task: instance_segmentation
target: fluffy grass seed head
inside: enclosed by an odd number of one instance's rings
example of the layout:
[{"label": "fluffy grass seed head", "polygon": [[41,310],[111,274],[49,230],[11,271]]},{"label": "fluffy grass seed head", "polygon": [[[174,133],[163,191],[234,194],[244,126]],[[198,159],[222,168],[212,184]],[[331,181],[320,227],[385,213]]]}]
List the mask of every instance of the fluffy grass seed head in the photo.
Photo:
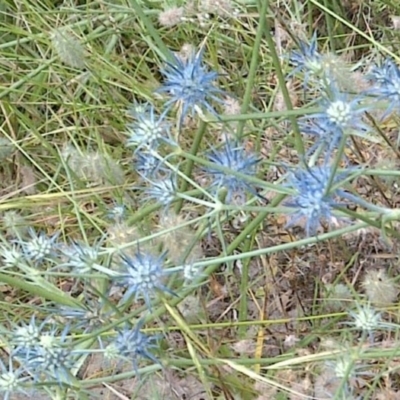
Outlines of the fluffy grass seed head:
[{"label": "fluffy grass seed head", "polygon": [[65,29],[60,28],[52,31],[51,37],[52,43],[55,50],[62,62],[69,66],[77,69],[81,69],[85,68],[85,51],[81,43],[69,32]]},{"label": "fluffy grass seed head", "polygon": [[12,141],[5,137],[0,137],[0,161],[4,162],[7,158],[13,154],[16,149],[15,145]]},{"label": "fluffy grass seed head", "polygon": [[164,267],[166,253],[156,256],[152,254],[142,252],[138,250],[133,256],[121,255],[123,272],[115,278],[118,285],[127,288],[121,303],[126,303],[133,295],[135,302],[140,298],[144,299],[147,306],[151,308],[151,297],[158,291],[164,291],[173,294],[164,284],[168,272]]},{"label": "fluffy grass seed head", "polygon": [[[315,166],[304,169],[299,169],[295,171],[289,177],[289,181],[287,186],[293,188],[296,192],[284,205],[294,208],[292,215],[288,223],[288,227],[300,222],[305,221],[305,230],[308,236],[312,236],[316,233],[318,228],[324,220],[330,222],[333,218],[332,211],[335,206],[339,205],[336,200],[338,192],[334,191],[327,193],[328,186],[332,169],[328,166]],[[333,183],[337,183],[341,178],[340,173],[334,178]]]},{"label": "fluffy grass seed head", "polygon": [[107,154],[95,151],[83,152],[78,151],[73,145],[66,143],[63,148],[61,155],[65,162],[78,179],[84,181],[91,186],[108,184],[117,185],[122,185],[125,180],[124,172],[119,164]]},{"label": "fluffy grass seed head", "polygon": [[348,286],[341,283],[335,284],[325,284],[326,295],[325,300],[325,304],[327,308],[330,312],[337,312],[343,310],[347,308],[350,301],[352,300],[353,296]]},{"label": "fluffy grass seed head", "polygon": [[143,321],[139,321],[134,328],[127,327],[123,330],[119,331],[115,340],[103,350],[107,359],[116,359],[120,358],[132,361],[136,374],[138,371],[138,360],[141,358],[145,358],[150,360],[159,365],[159,362],[152,353],[152,349],[157,348],[157,336],[149,336],[141,332],[141,329],[143,325]]},{"label": "fluffy grass seed head", "polygon": [[[209,161],[219,166],[251,177],[256,175],[257,169],[257,165],[260,160],[255,154],[249,153],[236,141],[227,140],[220,149],[213,149],[209,152],[208,157]],[[205,172],[210,178],[212,188],[217,191],[223,188],[227,191],[226,202],[230,202],[237,197],[242,204],[245,200],[245,193],[250,192],[256,196],[256,193],[252,186],[243,179],[229,173],[229,171],[224,171],[211,166],[203,168]]]},{"label": "fluffy grass seed head", "polygon": [[161,26],[166,27],[172,27],[177,25],[181,23],[183,20],[185,13],[185,8],[183,7],[171,7],[159,13],[158,18],[158,20]]},{"label": "fluffy grass seed head", "polygon": [[154,150],[158,147],[160,143],[168,143],[174,146],[174,143],[170,135],[170,124],[165,119],[166,115],[166,111],[159,115],[157,114],[153,105],[149,103],[144,104],[136,104],[131,107],[129,111],[134,120],[133,122],[127,125],[128,134],[129,136],[126,143],[127,147],[136,147],[136,151],[145,149],[150,150]]},{"label": "fluffy grass seed head", "polygon": [[158,90],[158,92],[167,93],[170,97],[165,106],[167,111],[174,106],[179,107],[179,125],[181,125],[185,117],[189,115],[193,115],[196,108],[205,109],[215,116],[216,112],[210,103],[211,99],[219,103],[223,102],[219,95],[223,94],[223,91],[215,86],[215,82],[218,76],[217,72],[207,70],[202,61],[203,53],[203,48],[195,54],[194,52],[187,58],[183,59],[174,54],[172,56],[175,61],[166,63],[166,67],[161,71],[164,76],[164,80],[163,84]]},{"label": "fluffy grass seed head", "polygon": [[14,238],[17,238],[21,239],[29,237],[29,225],[25,218],[21,214],[17,212],[12,210],[13,211],[8,211],[3,214],[2,219],[3,224],[6,231],[7,236]]},{"label": "fluffy grass seed head", "polygon": [[[157,228],[157,232],[165,232],[161,235],[157,236],[156,241],[164,250],[168,252],[168,258],[176,265],[180,265],[186,263],[190,265],[195,262],[199,261],[204,256],[201,244],[197,237],[196,232],[189,226],[185,224],[188,221],[183,213],[176,214],[171,208],[160,214],[160,216]],[[191,248],[190,252],[186,251]]]},{"label": "fluffy grass seed head", "polygon": [[380,306],[392,304],[396,301],[399,291],[392,279],[391,279],[383,269],[371,270],[366,271],[362,281],[362,286],[369,301],[372,305]]}]

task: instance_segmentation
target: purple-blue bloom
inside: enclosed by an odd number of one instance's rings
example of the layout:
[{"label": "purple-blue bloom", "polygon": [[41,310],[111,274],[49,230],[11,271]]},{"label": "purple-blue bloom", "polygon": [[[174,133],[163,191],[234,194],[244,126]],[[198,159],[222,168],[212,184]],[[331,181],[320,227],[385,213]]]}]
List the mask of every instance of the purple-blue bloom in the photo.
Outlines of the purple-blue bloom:
[{"label": "purple-blue bloom", "polygon": [[135,121],[127,125],[129,137],[128,137],[126,145],[129,147],[136,147],[136,151],[144,149],[149,149],[153,150],[157,148],[159,144],[163,142],[174,145],[174,141],[171,139],[170,132],[170,124],[165,119],[166,115],[166,111],[159,115],[156,114],[154,106],[148,103],[143,105],[138,105],[131,110],[131,113]]},{"label": "purple-blue bloom", "polygon": [[316,123],[315,128],[311,125],[307,133],[311,133],[314,131],[316,135],[321,136],[321,131],[327,131],[332,135],[332,139],[345,133],[351,133],[351,130],[359,131],[359,133],[364,132],[368,129],[368,126],[362,122],[362,118],[367,108],[360,105],[362,98],[360,97],[351,98],[347,95],[338,91],[332,84],[330,87],[330,94],[325,97],[319,104],[321,107],[322,111],[315,114],[311,114],[305,117],[301,118],[300,122],[311,120]]},{"label": "purple-blue bloom", "polygon": [[23,241],[19,242],[21,244],[24,256],[25,256],[26,260],[35,263],[39,263],[45,259],[46,257],[50,257],[54,255],[55,247],[56,247],[55,242],[58,237],[58,233],[50,237],[43,232],[38,233],[32,228],[30,228],[29,231],[31,239],[27,241]]},{"label": "purple-blue bloom", "polygon": [[382,64],[374,67],[369,74],[369,79],[374,84],[373,88],[368,93],[376,95],[378,100],[383,100],[389,102],[388,107],[382,118],[384,118],[392,112],[395,108],[399,110],[400,104],[400,69],[394,61],[390,59],[386,59]]},{"label": "purple-blue bloom", "polygon": [[151,351],[155,348],[157,348],[157,336],[148,336],[140,331],[143,325],[143,321],[139,321],[134,328],[127,327],[123,330],[119,331],[115,341],[105,348],[105,356],[108,358],[121,358],[131,360],[135,371],[137,374],[138,366],[137,362],[139,358],[146,358],[159,365],[159,361],[154,356]]},{"label": "purple-blue bloom", "polygon": [[156,157],[152,154],[148,152],[142,152],[137,152],[134,166],[134,170],[142,177],[150,179],[156,177],[160,174],[166,174],[166,169],[163,165],[163,161]]},{"label": "purple-blue bloom", "polygon": [[0,392],[3,396],[3,400],[9,400],[11,395],[15,395],[18,391],[27,395],[28,395],[22,386],[24,382],[30,378],[26,376],[21,376],[24,371],[20,368],[15,370],[13,366],[13,361],[11,356],[9,356],[9,361],[7,367],[0,359]]},{"label": "purple-blue bloom", "polygon": [[74,242],[63,251],[68,260],[64,264],[60,264],[60,266],[66,266],[70,268],[75,269],[77,273],[81,273],[83,274],[92,272],[99,265],[99,243],[91,246],[83,243]]},{"label": "purple-blue bloom", "polygon": [[133,256],[121,255],[123,271],[115,278],[119,286],[126,287],[126,291],[121,302],[125,303],[133,295],[136,302],[140,297],[144,299],[147,306],[151,308],[151,297],[158,291],[164,291],[173,294],[164,284],[165,280],[169,273],[164,267],[166,252],[156,257],[152,254],[141,252],[138,250]]},{"label": "purple-blue bloom", "polygon": [[144,191],[147,198],[155,200],[159,203],[166,207],[170,205],[172,201],[176,198],[177,190],[176,174],[169,174],[168,175],[158,179],[154,180],[146,179],[148,183],[148,187]]},{"label": "purple-blue bloom", "polygon": [[[208,160],[217,165],[248,176],[255,176],[257,169],[257,165],[260,160],[256,155],[248,152],[238,142],[227,140],[220,149],[213,149],[208,153]],[[246,190],[257,196],[257,194],[253,187],[243,179],[231,174],[227,171],[223,171],[219,169],[210,166],[203,169],[211,177],[211,187],[218,190],[224,187],[227,191],[226,201],[229,203],[235,196],[239,196],[243,201]]]},{"label": "purple-blue bloom", "polygon": [[[337,206],[344,205],[338,202],[339,190],[332,190],[327,193],[329,183],[332,170],[329,166],[316,166],[306,169],[299,169],[290,175],[288,185],[297,192],[284,204],[295,209],[287,226],[291,226],[301,220],[305,219],[305,230],[308,236],[314,235],[323,220],[330,221],[333,219],[332,210]],[[337,183],[343,178],[343,174],[337,174],[333,180],[333,184]]]},{"label": "purple-blue bloom", "polygon": [[292,51],[289,57],[289,61],[295,68],[289,75],[293,75],[301,71],[305,73],[305,79],[304,86],[306,86],[310,75],[318,75],[324,72],[323,67],[322,61],[322,57],[317,49],[317,36],[315,31],[312,37],[310,43],[303,41],[299,41],[299,50]]},{"label": "purple-blue bloom", "polygon": [[172,106],[177,105],[180,109],[179,126],[186,115],[194,113],[196,107],[204,108],[214,115],[215,111],[210,103],[210,99],[221,103],[221,99],[217,96],[223,93],[222,89],[217,88],[214,84],[218,76],[217,72],[208,72],[202,63],[203,49],[196,54],[192,53],[188,58],[182,58],[172,53],[174,61],[166,63],[166,67],[161,71],[165,78],[163,85],[157,90],[168,94],[170,98],[165,105],[167,112]]},{"label": "purple-blue bloom", "polygon": [[75,353],[67,336],[69,330],[67,326],[58,337],[58,328],[52,324],[47,328],[48,320],[37,325],[33,316],[29,324],[16,327],[10,335],[10,344],[12,348],[12,356],[18,359],[24,370],[28,372],[33,377],[35,381],[50,381],[54,379],[61,385],[70,381],[71,374],[70,371],[76,360]]}]

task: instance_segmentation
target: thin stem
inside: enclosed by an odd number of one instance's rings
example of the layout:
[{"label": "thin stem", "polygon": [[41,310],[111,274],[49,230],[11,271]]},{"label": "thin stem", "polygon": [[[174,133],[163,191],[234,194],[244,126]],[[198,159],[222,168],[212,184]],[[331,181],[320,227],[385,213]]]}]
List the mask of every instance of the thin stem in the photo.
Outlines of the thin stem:
[{"label": "thin stem", "polygon": [[[201,121],[198,129],[195,136],[190,152],[191,156],[196,156],[199,150],[201,142],[206,131],[207,126],[207,122]],[[184,174],[187,178],[191,177],[194,165],[194,159],[189,159],[186,165],[185,169]],[[180,192],[186,192],[189,184],[188,179],[184,179],[180,188]],[[175,209],[176,214],[181,210],[183,203],[183,198],[177,202]]]},{"label": "thin stem", "polygon": [[[261,6],[259,16],[260,14],[259,22],[255,39],[252,51],[252,56],[250,64],[249,72],[247,77],[247,81],[243,101],[241,108],[241,114],[244,114],[248,112],[249,106],[251,99],[258,65],[259,61],[259,55],[261,42],[265,28],[266,20],[266,15],[268,3],[267,1],[263,1]],[[237,128],[237,135],[239,139],[243,135],[243,131],[246,120],[239,121]]]},{"label": "thin stem", "polygon": [[[286,80],[283,73],[281,66],[280,60],[278,54],[276,50],[275,44],[271,34],[271,27],[266,17],[265,28],[264,32],[272,59],[274,67],[274,69],[278,79],[280,89],[282,93],[286,108],[287,108],[286,115],[287,115],[292,125],[295,141],[295,147],[297,151],[300,156],[305,154],[304,147],[300,131],[298,126],[296,117],[287,112],[293,110],[293,106],[290,97],[286,84]],[[267,0],[265,3],[269,3]]]}]

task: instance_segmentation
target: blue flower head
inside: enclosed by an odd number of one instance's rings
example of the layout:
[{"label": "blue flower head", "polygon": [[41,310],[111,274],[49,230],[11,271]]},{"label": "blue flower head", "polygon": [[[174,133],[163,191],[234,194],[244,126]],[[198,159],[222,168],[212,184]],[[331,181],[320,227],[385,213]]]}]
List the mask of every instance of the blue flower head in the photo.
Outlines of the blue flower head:
[{"label": "blue flower head", "polygon": [[211,105],[210,100],[221,102],[221,99],[217,96],[224,92],[214,85],[218,76],[218,72],[208,72],[202,63],[203,49],[196,54],[192,53],[189,57],[184,59],[173,54],[174,62],[167,62],[166,68],[161,71],[165,78],[164,83],[158,91],[167,93],[170,97],[166,104],[166,110],[169,110],[172,106],[177,105],[180,109],[180,113],[179,126],[185,117],[189,114],[193,115],[196,107],[203,108],[215,115],[215,111]]},{"label": "blue flower head", "polygon": [[84,304],[80,307],[74,307],[64,306],[55,308],[53,312],[56,318],[61,317],[62,324],[63,323],[76,328],[81,328],[85,333],[103,325],[105,320],[109,321],[111,311],[105,311],[104,302],[100,299],[90,299],[85,299]]},{"label": "blue flower head", "polygon": [[71,372],[70,371],[76,360],[74,352],[67,336],[69,330],[67,326],[58,337],[58,329],[55,325],[45,326],[49,323],[46,320],[39,325],[35,324],[34,316],[28,325],[17,326],[10,337],[10,344],[12,347],[12,356],[19,360],[24,370],[30,374],[36,381],[51,381],[55,379],[60,385],[70,381]]},{"label": "blue flower head", "polygon": [[8,366],[6,366],[0,359],[0,392],[3,396],[3,400],[8,400],[12,398],[10,396],[14,395],[18,392],[28,395],[25,391],[23,387],[24,382],[30,378],[26,376],[22,376],[23,370],[19,368],[15,370],[13,366],[13,360],[10,355]]},{"label": "blue flower head", "polygon": [[359,105],[362,99],[359,96],[351,99],[345,94],[341,93],[331,84],[330,91],[330,95],[325,97],[320,103],[322,111],[318,113],[309,115],[301,119],[301,121],[313,120],[317,122],[318,126],[317,130],[331,131],[333,136],[343,133],[351,133],[351,129],[360,132],[368,130],[368,126],[362,123],[362,118],[367,108]]},{"label": "blue flower head", "polygon": [[148,199],[152,199],[156,201],[166,207],[170,205],[172,201],[176,198],[177,193],[177,189],[176,174],[170,174],[162,178],[159,178],[155,180],[146,179],[148,182],[148,186],[144,192]]},{"label": "blue flower head", "polygon": [[150,179],[156,177],[160,174],[164,174],[166,172],[166,168],[163,165],[163,161],[156,157],[150,152],[138,152],[136,155],[136,159],[134,165],[134,170],[142,177]]},{"label": "blue flower head", "polygon": [[156,113],[153,105],[148,103],[144,105],[138,105],[130,111],[135,121],[127,125],[129,137],[128,137],[126,145],[129,147],[136,147],[136,151],[144,149],[156,149],[161,142],[168,143],[173,145],[174,143],[170,135],[170,124],[165,121],[166,112],[162,113],[159,117]]},{"label": "blue flower head", "polygon": [[[218,166],[227,168],[235,172],[250,176],[255,176],[257,169],[257,164],[260,160],[255,154],[249,153],[237,142],[227,140],[220,149],[212,149],[208,156],[209,161],[210,161]],[[241,200],[244,200],[244,196],[246,191],[256,194],[254,189],[243,179],[229,173],[230,172],[211,167],[204,168],[204,171],[211,177],[211,187],[217,190],[224,188],[227,190],[227,195],[226,200],[228,203],[236,196],[240,196]]]},{"label": "blue flower head", "polygon": [[117,358],[128,359],[132,361],[136,374],[138,369],[138,365],[137,363],[139,358],[145,358],[150,360],[159,365],[159,362],[152,353],[152,349],[157,348],[157,336],[148,336],[140,331],[143,325],[143,321],[139,321],[137,325],[133,328],[126,327],[124,330],[119,331],[115,341],[105,348],[105,357],[108,358],[113,359]]},{"label": "blue flower head", "polygon": [[292,52],[289,56],[289,60],[291,64],[295,67],[290,75],[294,75],[298,72],[305,72],[305,86],[306,86],[310,75],[319,75],[324,72],[324,68],[321,55],[317,49],[317,36],[315,31],[309,44],[304,41],[299,41],[299,49]]},{"label": "blue flower head", "polygon": [[393,60],[387,58],[382,64],[373,68],[370,73],[369,76],[370,81],[374,84],[373,88],[368,92],[375,95],[376,95],[379,100],[383,100],[388,102],[388,107],[382,118],[384,118],[390,114],[394,109],[400,109],[400,70]]},{"label": "blue flower head", "polygon": [[155,256],[151,254],[138,251],[132,256],[125,255],[121,255],[123,272],[115,278],[120,286],[126,287],[126,291],[122,301],[124,304],[133,295],[136,302],[140,297],[144,299],[146,304],[150,309],[151,305],[151,297],[158,291],[164,291],[173,294],[164,284],[168,272],[164,267],[164,263],[166,255],[165,252],[159,256]]},{"label": "blue flower head", "polygon": [[73,242],[67,249],[63,251],[66,257],[67,257],[67,261],[60,266],[66,266],[74,270],[78,273],[84,274],[92,272],[99,265],[99,243],[92,246],[83,243]]},{"label": "blue flower head", "polygon": [[[332,212],[335,206],[340,206],[341,204],[337,202],[340,190],[331,190],[328,194],[327,191],[331,174],[331,168],[328,166],[315,166],[307,169],[299,169],[290,175],[288,186],[294,189],[296,192],[285,205],[295,209],[289,222],[288,226],[291,226],[301,220],[305,220],[305,230],[308,236],[314,235],[323,220],[331,221],[333,217]],[[338,173],[333,180],[333,184],[338,183],[344,176]]]},{"label": "blue flower head", "polygon": [[58,233],[50,237],[43,232],[37,233],[34,229],[30,228],[29,232],[31,237],[31,239],[27,241],[21,242],[22,247],[24,255],[27,261],[35,263],[40,263],[45,259],[54,255],[55,247],[55,242],[58,236]]}]

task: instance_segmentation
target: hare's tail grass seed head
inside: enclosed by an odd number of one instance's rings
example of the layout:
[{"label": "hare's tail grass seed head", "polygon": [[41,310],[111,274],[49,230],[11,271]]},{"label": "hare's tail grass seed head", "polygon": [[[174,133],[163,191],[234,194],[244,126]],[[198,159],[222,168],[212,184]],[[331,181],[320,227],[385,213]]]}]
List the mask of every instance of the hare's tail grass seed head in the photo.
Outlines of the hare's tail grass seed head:
[{"label": "hare's tail grass seed head", "polygon": [[59,28],[52,31],[51,36],[52,43],[55,50],[62,62],[69,66],[77,69],[81,69],[85,68],[85,60],[86,62],[85,52],[84,48],[78,39],[65,29]]}]

